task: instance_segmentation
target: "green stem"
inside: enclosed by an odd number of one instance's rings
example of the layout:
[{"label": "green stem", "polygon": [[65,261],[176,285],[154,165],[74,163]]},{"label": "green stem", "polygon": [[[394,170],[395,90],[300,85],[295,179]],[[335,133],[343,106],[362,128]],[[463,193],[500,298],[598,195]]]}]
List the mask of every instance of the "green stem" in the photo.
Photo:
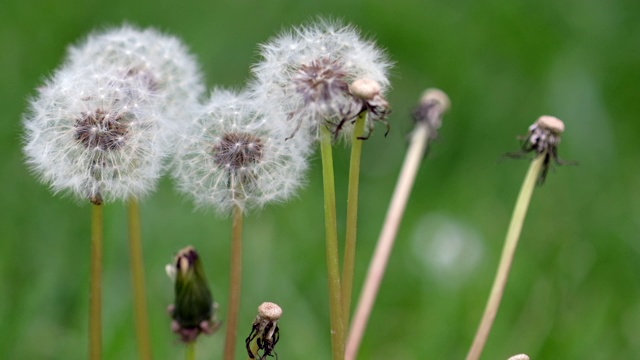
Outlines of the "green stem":
[{"label": "green stem", "polygon": [[194,340],[193,342],[187,343],[186,346],[186,354],[185,356],[186,360],[195,360],[196,358],[196,343]]},{"label": "green stem", "polygon": [[331,335],[333,360],[342,360],[344,357],[345,330],[342,309],[342,299],[341,295],[339,261],[336,212],[335,190],[333,164],[332,147],[332,136],[329,130],[325,126],[321,126],[320,142],[323,172],[324,199],[327,267],[329,288]]},{"label": "green stem", "polygon": [[466,358],[468,360],[476,360],[480,358],[490,332],[500,304],[503,295],[519,238],[532,194],[541,171],[545,155],[541,154],[532,162],[523,183],[514,209],[506,237],[499,265],[485,310],[471,348]]},{"label": "green stem", "polygon": [[346,233],[345,240],[345,250],[341,285],[343,316],[345,329],[348,328],[352,296],[356,249],[358,210],[359,181],[361,158],[363,140],[357,138],[364,135],[364,130],[368,114],[365,110],[357,118],[353,134],[350,163],[348,192],[347,211]]},{"label": "green stem", "polygon": [[403,215],[408,200],[429,139],[429,127],[424,124],[419,124],[413,132],[410,146],[407,152],[385,220],[374,254],[370,263],[364,285],[362,289],[346,345],[345,358],[349,360],[355,360],[376,298],[380,287]]},{"label": "green stem", "polygon": [[145,360],[149,360],[152,358],[150,342],[148,319],[144,272],[143,250],[141,233],[140,212],[139,204],[136,198],[131,198],[129,202],[129,234],[131,258],[132,275],[134,296],[135,319],[139,358]]},{"label": "green stem", "polygon": [[[259,351],[259,348],[257,344],[257,340],[254,340],[251,344],[250,349],[251,347],[252,355],[253,353],[255,357],[256,356],[253,360],[258,357],[257,356]],[[252,360],[252,359],[253,358],[249,358],[248,360]]]},{"label": "green stem", "polygon": [[103,206],[93,204],[92,209],[91,244],[91,272],[90,295],[89,344],[89,356],[91,360],[100,360],[102,352],[102,283],[103,261],[103,224],[104,220],[103,211]]},{"label": "green stem", "polygon": [[232,241],[230,273],[230,286],[228,306],[227,331],[225,343],[224,356],[224,360],[233,360],[235,356],[238,321],[240,306],[242,271],[242,248],[243,226],[243,213],[241,208],[236,206],[234,209],[232,231]]}]

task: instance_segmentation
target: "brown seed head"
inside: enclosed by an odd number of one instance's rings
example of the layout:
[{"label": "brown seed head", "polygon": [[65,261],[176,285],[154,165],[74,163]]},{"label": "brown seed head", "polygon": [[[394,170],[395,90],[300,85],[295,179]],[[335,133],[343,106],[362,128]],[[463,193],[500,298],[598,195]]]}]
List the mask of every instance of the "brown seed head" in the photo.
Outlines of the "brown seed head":
[{"label": "brown seed head", "polygon": [[215,162],[222,167],[226,166],[233,170],[237,170],[257,163],[261,161],[263,157],[263,151],[264,145],[262,139],[250,133],[228,133],[223,136],[219,143],[213,147],[213,154]]},{"label": "brown seed head", "polygon": [[341,93],[346,93],[348,90],[348,85],[345,79],[347,75],[341,63],[325,58],[321,58],[311,62],[310,64],[301,66],[295,79],[296,89],[302,96],[306,104],[321,102],[330,103],[333,97]]},{"label": "brown seed head", "polygon": [[83,112],[80,117],[75,122],[76,139],[88,149],[97,148],[104,151],[110,151],[119,149],[126,141],[128,130],[128,126],[125,114],[116,114],[108,113],[101,109],[99,109],[94,112]]}]

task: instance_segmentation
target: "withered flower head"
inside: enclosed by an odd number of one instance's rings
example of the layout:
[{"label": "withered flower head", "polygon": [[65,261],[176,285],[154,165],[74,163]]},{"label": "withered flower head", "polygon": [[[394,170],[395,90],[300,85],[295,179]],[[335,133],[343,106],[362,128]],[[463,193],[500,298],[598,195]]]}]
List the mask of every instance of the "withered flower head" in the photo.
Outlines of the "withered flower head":
[{"label": "withered flower head", "polygon": [[[277,304],[270,302],[263,302],[258,308],[258,315],[252,325],[252,329],[249,335],[245,340],[247,352],[250,358],[263,360],[268,356],[275,354],[274,348],[279,340],[279,332],[278,321],[282,315],[282,309]],[[252,348],[252,342],[255,338],[255,344]],[[259,354],[262,350],[262,355]]]},{"label": "withered flower head", "polygon": [[535,156],[543,156],[544,160],[541,174],[538,180],[538,184],[542,185],[546,178],[548,171],[552,164],[552,160],[559,165],[574,165],[578,163],[574,162],[564,161],[558,157],[558,146],[561,140],[561,135],[565,129],[564,123],[559,119],[555,117],[546,115],[538,118],[535,123],[529,127],[529,131],[527,135],[519,138],[523,141],[521,150],[517,152],[507,153],[506,155],[510,157],[519,158],[523,157],[533,152]]}]

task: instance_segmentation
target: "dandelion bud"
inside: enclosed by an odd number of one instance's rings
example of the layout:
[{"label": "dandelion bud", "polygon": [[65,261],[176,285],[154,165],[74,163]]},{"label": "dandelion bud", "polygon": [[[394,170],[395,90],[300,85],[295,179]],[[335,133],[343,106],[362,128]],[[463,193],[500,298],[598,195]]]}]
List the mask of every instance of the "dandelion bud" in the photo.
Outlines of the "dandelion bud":
[{"label": "dandelion bud", "polygon": [[[278,321],[282,315],[282,309],[277,304],[270,302],[264,302],[258,308],[258,315],[252,325],[252,329],[245,341],[248,354],[251,359],[259,358],[264,359],[268,356],[275,354],[274,349],[279,339],[279,332]],[[251,343],[255,340],[255,345],[252,349]],[[259,354],[262,350],[262,355]]]},{"label": "dandelion bud", "polygon": [[194,122],[184,133],[175,155],[173,174],[181,191],[190,195],[198,206],[213,206],[219,213],[228,214],[236,205],[244,210],[259,208],[272,201],[283,201],[295,193],[302,183],[302,179],[307,166],[308,142],[300,141],[285,141],[284,133],[273,127],[273,114],[259,112],[246,93],[239,94],[218,90],[213,92],[210,101],[204,106]]},{"label": "dandelion bud", "polygon": [[216,321],[216,312],[217,304],[213,303],[213,298],[206,279],[205,273],[198,254],[194,248],[190,246],[179,251],[173,265],[167,265],[167,272],[174,281],[175,295],[175,303],[169,307],[169,312],[173,320],[171,325],[172,331],[180,335],[182,341],[186,343],[195,341],[200,333],[212,334],[219,328],[220,323]]},{"label": "dandelion bud", "polygon": [[[378,99],[384,99],[383,94],[389,86],[387,71],[391,65],[386,56],[373,42],[363,40],[355,28],[324,20],[320,20],[312,24],[295,28],[293,32],[286,32],[264,44],[261,48],[262,61],[252,68],[256,78],[252,91],[261,103],[270,104],[289,119],[290,137],[294,136],[300,128],[316,137],[320,126],[326,126],[337,136],[343,131],[345,138],[352,129],[351,124],[362,111],[370,111],[368,129],[373,128],[372,121],[384,119],[388,113],[388,106],[385,101],[377,101],[373,104],[368,103],[374,91]],[[372,87],[363,90],[361,86],[364,80]],[[352,93],[354,84],[358,93]]]}]

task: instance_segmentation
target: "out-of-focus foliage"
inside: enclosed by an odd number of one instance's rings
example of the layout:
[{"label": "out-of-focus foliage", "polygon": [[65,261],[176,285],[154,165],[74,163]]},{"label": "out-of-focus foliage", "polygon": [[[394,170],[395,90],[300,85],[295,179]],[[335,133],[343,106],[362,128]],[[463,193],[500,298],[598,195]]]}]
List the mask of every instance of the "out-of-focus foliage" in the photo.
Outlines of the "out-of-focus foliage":
[{"label": "out-of-focus foliage", "polygon": [[[640,144],[640,100],[640,3],[636,1],[389,1],[210,1],[206,2],[136,1],[2,1],[0,5],[0,180],[0,357],[10,359],[79,359],[87,356],[90,207],[52,194],[27,171],[21,151],[21,117],[37,87],[61,63],[67,46],[82,39],[90,30],[127,22],[141,26],[153,26],[182,38],[200,59],[209,86],[242,87],[256,58],[257,45],[285,28],[321,15],[337,17],[354,24],[388,50],[395,63],[388,99],[395,109],[390,118],[392,130],[387,139],[380,128],[364,146],[356,284],[362,281],[403,159],[411,111],[424,88],[437,86],[449,93],[453,106],[420,172],[363,345],[361,359],[456,359],[464,356],[478,325],[495,270],[511,210],[527,166],[526,161],[500,160],[503,153],[518,149],[517,139],[540,114],[551,114],[564,120],[567,128],[560,146],[560,157],[581,162],[579,166],[557,168],[534,194],[509,283],[483,358],[499,360],[523,351],[535,359],[607,359],[640,357]],[[241,323],[248,336],[259,303],[274,301],[284,308],[277,351],[281,359],[330,358],[327,282],[325,276],[323,209],[319,161],[316,155],[308,186],[292,203],[268,208],[246,219],[246,246]],[[158,191],[142,203],[145,262],[154,351],[158,359],[182,359],[184,350],[171,331],[166,307],[172,300],[172,286],[163,269],[178,249],[190,244],[199,249],[216,299],[226,309],[231,221],[193,210],[165,178]],[[132,359],[136,355],[125,207],[116,203],[105,208],[104,349],[105,359]],[[345,214],[348,150],[340,146],[334,150],[340,219]],[[222,332],[198,343],[199,359],[220,358]]]}]

